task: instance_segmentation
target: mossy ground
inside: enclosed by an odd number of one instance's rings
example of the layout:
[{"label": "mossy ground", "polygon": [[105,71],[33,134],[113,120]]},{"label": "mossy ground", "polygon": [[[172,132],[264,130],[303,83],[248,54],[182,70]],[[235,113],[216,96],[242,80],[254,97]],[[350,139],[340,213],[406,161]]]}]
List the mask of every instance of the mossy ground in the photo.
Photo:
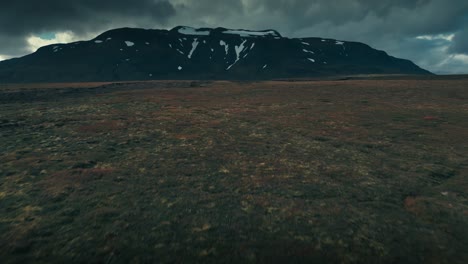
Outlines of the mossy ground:
[{"label": "mossy ground", "polygon": [[0,90],[0,258],[2,263],[54,263],[75,262],[98,263],[160,263],[187,262],[220,263],[269,262],[412,263],[466,263],[468,242],[468,86],[467,80],[431,81],[405,80],[357,80],[317,82],[212,82],[199,85],[188,82],[156,82],[108,84],[98,92],[90,88],[17,89],[13,86]]}]

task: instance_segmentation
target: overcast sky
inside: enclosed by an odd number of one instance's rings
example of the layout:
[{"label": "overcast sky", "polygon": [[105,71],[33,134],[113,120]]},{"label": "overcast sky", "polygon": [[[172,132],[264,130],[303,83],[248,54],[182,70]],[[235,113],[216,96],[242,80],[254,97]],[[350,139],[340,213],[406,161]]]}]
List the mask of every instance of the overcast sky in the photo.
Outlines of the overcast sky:
[{"label": "overcast sky", "polygon": [[121,27],[165,28],[169,29],[178,25],[184,25],[196,27],[217,27],[255,29],[276,29],[285,37],[323,37],[364,42],[375,48],[387,51],[390,55],[413,60],[417,65],[436,73],[468,73],[468,0],[462,0],[223,0],[73,0],[0,0],[0,60],[24,55],[32,52],[41,46],[59,42],[63,43],[92,38],[106,30]]}]

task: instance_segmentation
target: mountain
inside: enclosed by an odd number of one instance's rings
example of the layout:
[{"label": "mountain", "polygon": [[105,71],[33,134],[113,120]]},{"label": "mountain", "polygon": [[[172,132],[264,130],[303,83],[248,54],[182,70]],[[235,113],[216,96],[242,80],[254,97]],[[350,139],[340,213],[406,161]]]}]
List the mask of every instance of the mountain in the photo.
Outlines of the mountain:
[{"label": "mountain", "polygon": [[408,60],[399,59],[361,43],[319,38],[288,38],[281,36],[276,30],[253,31],[247,30],[234,30],[222,28],[195,28],[180,26],[169,30],[153,30],[129,28],[110,30],[89,41],[83,41],[67,44],[59,44],[46,46],[27,56],[0,62],[0,82],[37,82],[142,80],[157,79],[252,79],[301,78],[337,75],[372,74],[432,74]]}]

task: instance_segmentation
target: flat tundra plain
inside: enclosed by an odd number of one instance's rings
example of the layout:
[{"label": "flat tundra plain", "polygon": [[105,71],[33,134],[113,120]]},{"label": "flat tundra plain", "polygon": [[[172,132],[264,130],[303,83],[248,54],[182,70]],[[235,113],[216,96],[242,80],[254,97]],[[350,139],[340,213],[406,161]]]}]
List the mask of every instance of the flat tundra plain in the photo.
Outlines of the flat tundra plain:
[{"label": "flat tundra plain", "polygon": [[226,82],[164,81],[111,83],[0,85],[0,258],[2,263],[264,263],[468,263],[468,78],[420,80],[410,78],[386,80]]}]

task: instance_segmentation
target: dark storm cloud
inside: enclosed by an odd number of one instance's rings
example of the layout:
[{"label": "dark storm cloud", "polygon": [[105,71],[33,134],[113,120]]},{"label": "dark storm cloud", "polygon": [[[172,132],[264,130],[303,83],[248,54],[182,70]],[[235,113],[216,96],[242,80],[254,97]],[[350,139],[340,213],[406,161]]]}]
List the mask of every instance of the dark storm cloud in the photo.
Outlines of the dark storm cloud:
[{"label": "dark storm cloud", "polygon": [[428,34],[437,34],[457,28],[464,15],[467,15],[468,9],[468,1],[462,0],[381,0],[377,1],[373,0],[350,0],[346,1],[338,0],[315,1],[305,0],[287,0],[265,1],[256,1],[258,7],[262,7],[269,13],[282,17],[294,18],[287,24],[291,30],[303,29],[318,24],[327,23],[336,27],[342,27],[362,22],[361,27],[372,29],[380,34],[384,33],[407,34],[419,35]]},{"label": "dark storm cloud", "polygon": [[[233,28],[265,29],[270,28],[279,30],[283,35],[291,37],[318,36],[365,42],[377,48],[386,50],[396,56],[410,55],[409,58],[425,67],[433,67],[444,64],[435,62],[444,58],[443,51],[448,56],[452,54],[468,54],[467,41],[468,1],[464,0],[287,0],[139,0],[129,1],[119,0],[111,1],[77,0],[73,1],[57,0],[36,1],[32,0],[16,0],[0,5],[0,54],[13,55],[24,53],[24,39],[27,35],[70,30],[79,36],[99,33],[110,28],[128,26],[152,28],[167,28],[179,25],[189,25],[197,27],[212,27],[221,26]],[[455,34],[453,42],[428,43],[432,40],[413,41],[418,35]]]},{"label": "dark storm cloud", "polygon": [[330,22],[334,24],[339,24],[351,21],[358,21],[363,19],[372,12],[380,17],[388,15],[392,11],[398,8],[409,9],[413,9],[424,3],[428,2],[428,0],[420,1],[367,1],[363,0],[345,1],[332,0],[324,1],[294,0],[278,0],[276,1],[258,1],[258,7],[262,7],[276,14],[284,14],[295,17],[294,24],[302,26],[306,26],[310,23],[325,22]]},{"label": "dark storm cloud", "polygon": [[48,32],[67,31],[71,31],[78,35],[90,32],[95,32],[113,27],[114,25],[121,26],[129,25],[134,26],[147,26],[160,25],[165,23],[169,17],[175,15],[175,10],[171,4],[165,0],[145,0],[139,1],[117,0],[102,0],[98,1],[92,0],[76,0],[72,1],[58,0],[26,0],[2,1],[0,8],[0,54],[15,55],[26,52],[26,37],[32,34],[39,34]]},{"label": "dark storm cloud", "polygon": [[0,31],[5,35],[21,35],[26,33],[55,30],[73,30],[78,32],[106,26],[120,20],[134,20],[138,23],[144,21],[165,22],[167,18],[175,14],[174,8],[168,1],[162,0],[145,0],[139,1],[117,0],[103,0],[99,1],[91,0],[76,0],[72,1],[58,0],[15,0],[2,4],[0,11]]}]

